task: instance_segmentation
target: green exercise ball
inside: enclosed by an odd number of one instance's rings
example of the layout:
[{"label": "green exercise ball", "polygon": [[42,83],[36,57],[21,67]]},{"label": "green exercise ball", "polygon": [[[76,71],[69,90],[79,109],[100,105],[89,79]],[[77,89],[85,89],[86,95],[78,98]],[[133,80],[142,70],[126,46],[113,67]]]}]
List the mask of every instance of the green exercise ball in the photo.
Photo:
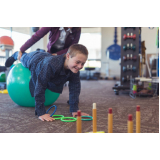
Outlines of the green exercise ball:
[{"label": "green exercise ball", "polygon": [[[21,106],[28,107],[35,107],[35,101],[34,97],[31,96],[29,88],[29,82],[31,77],[31,73],[29,69],[24,67],[23,67],[21,63],[19,63],[13,67],[10,71],[7,78],[7,87],[8,93],[12,100],[17,104]],[[55,102],[58,98],[60,94],[58,93],[53,92],[47,89],[45,92],[45,101],[44,105],[46,106],[50,105]]]},{"label": "green exercise ball", "polygon": [[5,72],[1,72],[0,75],[0,82],[5,82],[6,80]]}]

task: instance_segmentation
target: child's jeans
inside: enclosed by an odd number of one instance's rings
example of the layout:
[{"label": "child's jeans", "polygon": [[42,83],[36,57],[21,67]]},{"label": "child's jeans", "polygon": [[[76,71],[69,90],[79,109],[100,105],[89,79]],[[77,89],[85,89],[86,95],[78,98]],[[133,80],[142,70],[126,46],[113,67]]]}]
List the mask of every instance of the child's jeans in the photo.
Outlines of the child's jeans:
[{"label": "child's jeans", "polygon": [[40,54],[40,52],[42,52],[47,55],[47,54],[51,54],[44,51],[46,50],[39,49],[38,51],[34,51],[29,53],[24,52],[23,54],[22,52],[22,56],[20,60],[22,64],[24,67],[29,68],[30,64],[31,59],[32,61],[33,56]]}]

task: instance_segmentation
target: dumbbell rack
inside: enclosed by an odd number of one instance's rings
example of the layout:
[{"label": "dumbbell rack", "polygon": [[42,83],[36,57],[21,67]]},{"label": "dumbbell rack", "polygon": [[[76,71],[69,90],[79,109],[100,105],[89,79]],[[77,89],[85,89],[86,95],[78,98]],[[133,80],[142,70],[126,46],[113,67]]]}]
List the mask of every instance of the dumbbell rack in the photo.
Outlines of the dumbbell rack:
[{"label": "dumbbell rack", "polygon": [[121,72],[120,83],[115,85],[113,88],[114,91],[116,95],[118,95],[120,90],[129,90],[130,88],[130,79],[135,78],[133,77],[138,77],[139,73],[139,27],[122,27],[121,30]]}]

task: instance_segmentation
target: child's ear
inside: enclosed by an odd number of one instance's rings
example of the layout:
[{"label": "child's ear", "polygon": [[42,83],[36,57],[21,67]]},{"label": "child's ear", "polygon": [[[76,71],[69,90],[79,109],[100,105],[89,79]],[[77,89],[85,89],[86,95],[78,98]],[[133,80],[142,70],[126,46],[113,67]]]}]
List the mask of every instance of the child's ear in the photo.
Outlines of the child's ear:
[{"label": "child's ear", "polygon": [[68,52],[66,55],[67,60],[68,58],[69,60],[69,56],[70,56]]}]

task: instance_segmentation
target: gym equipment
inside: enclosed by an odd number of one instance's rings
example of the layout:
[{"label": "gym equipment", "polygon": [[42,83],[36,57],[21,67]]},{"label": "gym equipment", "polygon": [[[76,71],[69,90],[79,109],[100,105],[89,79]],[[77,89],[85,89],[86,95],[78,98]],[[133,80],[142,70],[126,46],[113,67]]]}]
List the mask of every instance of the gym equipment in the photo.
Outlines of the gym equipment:
[{"label": "gym equipment", "polygon": [[46,113],[50,112],[48,111],[52,109],[51,108],[55,107],[55,108],[54,112],[50,115],[51,118],[56,111],[57,110],[57,106],[55,105],[52,106],[46,111]]},{"label": "gym equipment", "polygon": [[81,115],[81,111],[79,109],[77,112],[77,120],[76,127],[77,133],[82,133],[82,126]]},{"label": "gym equipment", "polygon": [[[71,117],[63,117],[62,116],[61,121],[66,122],[73,122],[77,120],[77,118]],[[68,119],[70,120],[67,120]]]},{"label": "gym equipment", "polygon": [[132,68],[132,71],[136,72],[134,71],[136,71],[136,67],[134,65]]},{"label": "gym equipment", "polygon": [[133,56],[132,59],[132,60],[136,61],[137,60],[137,56]]},{"label": "gym equipment", "polygon": [[132,35],[134,34],[132,32],[130,36],[128,32],[127,35],[125,33],[123,37],[124,40],[132,38],[134,41],[136,38],[136,34]]},{"label": "gym equipment", "polygon": [[123,46],[123,50],[126,50],[131,49],[131,50],[135,51],[136,47],[136,46],[131,43],[132,44],[127,43],[129,44]]},{"label": "gym equipment", "polygon": [[133,89],[133,94],[137,93],[137,85],[135,84],[134,83],[133,87],[132,91]]},{"label": "gym equipment", "polygon": [[108,113],[108,133],[113,133],[113,119],[112,108],[109,108]]},{"label": "gym equipment", "polygon": [[87,132],[90,133],[106,133],[103,131],[97,131],[97,112],[96,103],[93,103],[92,113],[93,117],[93,131],[91,132]]},{"label": "gym equipment", "polygon": [[8,93],[7,89],[3,89],[5,90],[0,90],[0,93],[4,94],[8,94]]},{"label": "gym equipment", "polygon": [[128,133],[133,133],[133,127],[132,114],[129,114],[128,117]]},{"label": "gym equipment", "polygon": [[129,58],[129,54],[126,55],[128,56],[123,56],[123,61],[131,60],[136,61],[137,60],[137,56],[135,54],[132,58],[132,54],[131,53]]},{"label": "gym equipment", "polygon": [[[63,117],[65,116],[62,115],[55,115],[51,116],[56,120],[59,120]],[[60,118],[55,118],[58,117]]]},{"label": "gym equipment", "polygon": [[[31,74],[28,68],[23,67],[21,63],[19,63],[13,67],[10,71],[8,75],[7,82],[7,87],[10,98],[17,104],[21,106],[28,107],[35,107],[35,101],[34,97],[31,96],[29,88],[29,83],[31,76]],[[60,94],[59,93],[55,93],[47,89],[45,92],[45,101],[44,105],[46,106],[50,105],[55,102],[58,98]]]},{"label": "gym equipment", "polygon": [[127,69],[124,65],[123,68],[123,72],[126,72]]},{"label": "gym equipment", "polygon": [[127,59],[127,57],[125,56],[123,56],[123,60],[126,61]]},{"label": "gym equipment", "polygon": [[115,27],[115,31],[114,34],[115,32],[114,39],[114,44],[110,46],[106,49],[106,56],[108,52],[109,50],[109,58],[113,60],[119,60],[121,56],[121,49],[120,45],[117,44],[117,27]]},{"label": "gym equipment", "polygon": [[1,72],[0,75],[0,82],[5,82],[6,81],[6,77],[5,72]]},{"label": "gym equipment", "polygon": [[[93,120],[93,117],[91,116],[80,116],[83,118],[82,121],[89,121]],[[85,119],[84,120],[84,118],[85,118]],[[87,118],[87,119],[86,120],[86,118]]]},{"label": "gym equipment", "polygon": [[113,89],[116,95],[118,95],[118,92],[121,90],[130,90],[130,80],[136,77],[138,77],[139,73],[139,59],[138,61],[139,55],[139,38],[141,33],[140,31],[140,27],[122,27],[121,30],[121,74],[120,83],[116,83],[119,85],[114,86]]},{"label": "gym equipment", "polygon": [[[3,36],[1,37],[0,38],[0,47],[2,51],[5,51],[6,55],[5,56],[1,56],[1,58],[5,58],[5,59],[9,58],[9,54],[12,49],[13,49],[14,45],[14,43],[11,37],[7,36]],[[10,69],[5,67],[2,68],[5,69],[5,76],[6,74],[5,78],[5,82],[6,80]],[[0,83],[0,88],[6,89],[6,82],[2,83]]]},{"label": "gym equipment", "polygon": [[140,115],[140,107],[141,106],[137,105],[136,110],[136,133],[140,133],[140,129],[141,123],[140,125],[141,120]]},{"label": "gym equipment", "polygon": [[136,46],[131,44],[131,49],[135,51],[136,50]]},{"label": "gym equipment", "polygon": [[[140,133],[141,122],[140,111],[140,107],[138,104],[136,107],[136,133]],[[112,108],[109,108],[108,111],[108,133],[113,133],[113,119]],[[97,131],[97,127],[96,129],[97,125],[96,109],[97,108],[93,108],[92,112],[93,116],[93,130],[95,131],[89,132],[86,133],[106,133],[103,131]],[[78,117],[76,126],[77,132],[78,133],[82,133],[82,126],[81,117],[81,113],[82,112],[78,111],[77,112]],[[128,133],[133,133],[133,121],[132,114],[128,114],[128,126],[127,130],[128,128]],[[92,103],[95,105],[96,105],[96,103]],[[93,110],[95,109],[95,111]]]},{"label": "gym equipment", "polygon": [[96,69],[94,68],[96,67],[85,67],[85,69],[88,73],[86,79],[87,80],[98,80],[98,78],[96,77],[91,76],[91,71]]},{"label": "gym equipment", "polygon": [[127,81],[127,78],[126,77],[122,77],[122,81],[125,82]]}]

